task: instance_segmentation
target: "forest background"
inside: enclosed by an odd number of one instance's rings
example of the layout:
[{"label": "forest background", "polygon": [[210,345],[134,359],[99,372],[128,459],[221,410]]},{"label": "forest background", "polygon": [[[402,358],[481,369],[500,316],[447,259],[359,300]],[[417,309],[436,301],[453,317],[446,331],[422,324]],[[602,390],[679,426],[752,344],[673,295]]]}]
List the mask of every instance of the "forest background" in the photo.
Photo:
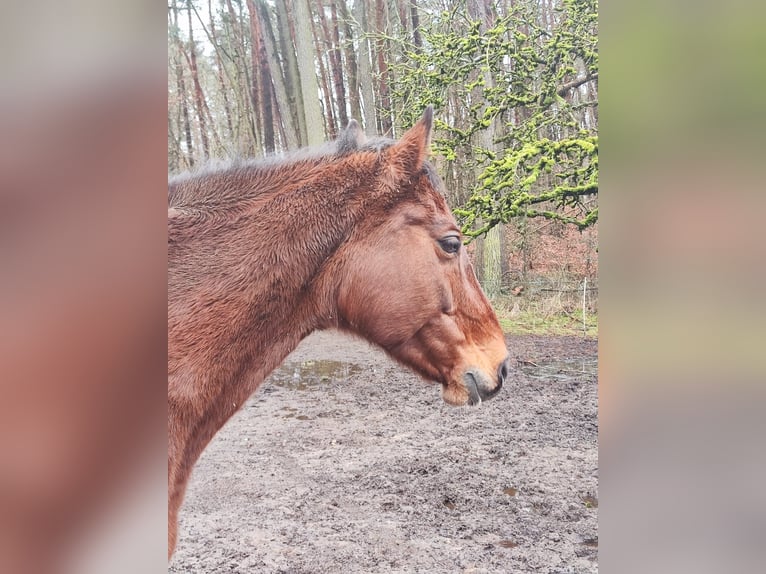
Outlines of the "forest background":
[{"label": "forest background", "polygon": [[470,241],[468,247],[479,278],[508,331],[597,334],[598,297],[598,53],[597,0],[170,0],[168,6],[168,171],[172,173],[194,168],[211,158],[260,157],[330,140],[354,117],[368,134],[398,138],[431,103],[437,110],[432,159],[446,184],[449,202]]}]

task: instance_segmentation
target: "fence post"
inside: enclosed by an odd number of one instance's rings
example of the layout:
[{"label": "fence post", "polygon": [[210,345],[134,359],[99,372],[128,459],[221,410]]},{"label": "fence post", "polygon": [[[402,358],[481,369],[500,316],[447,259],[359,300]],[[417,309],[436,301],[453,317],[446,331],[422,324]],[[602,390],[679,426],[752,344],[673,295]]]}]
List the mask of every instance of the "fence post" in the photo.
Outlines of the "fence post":
[{"label": "fence post", "polygon": [[586,303],[587,279],[585,275],[583,283],[583,293],[582,306],[583,322],[583,326],[584,336],[588,335],[587,334],[586,317]]}]

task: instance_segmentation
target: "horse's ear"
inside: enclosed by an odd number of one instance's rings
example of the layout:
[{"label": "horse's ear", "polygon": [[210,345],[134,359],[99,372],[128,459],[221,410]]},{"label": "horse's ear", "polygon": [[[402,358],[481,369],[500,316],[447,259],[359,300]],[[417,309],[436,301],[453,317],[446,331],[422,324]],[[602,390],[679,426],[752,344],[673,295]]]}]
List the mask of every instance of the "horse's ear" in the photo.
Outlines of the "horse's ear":
[{"label": "horse's ear", "polygon": [[336,153],[339,155],[343,155],[354,152],[362,146],[366,141],[366,137],[364,133],[356,120],[351,119],[346,128],[342,131],[337,140],[337,149]]},{"label": "horse's ear", "polygon": [[421,169],[424,162],[430,153],[430,144],[433,121],[433,106],[429,105],[418,122],[404,134],[400,140],[390,148],[390,161],[400,176],[410,176]]}]

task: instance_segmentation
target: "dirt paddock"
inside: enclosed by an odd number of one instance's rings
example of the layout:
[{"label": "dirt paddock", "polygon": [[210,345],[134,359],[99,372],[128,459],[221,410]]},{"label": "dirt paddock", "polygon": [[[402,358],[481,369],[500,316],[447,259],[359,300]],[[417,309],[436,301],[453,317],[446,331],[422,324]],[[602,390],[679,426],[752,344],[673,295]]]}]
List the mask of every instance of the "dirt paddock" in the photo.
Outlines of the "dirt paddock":
[{"label": "dirt paddock", "polygon": [[214,439],[195,468],[180,515],[179,542],[168,571],[176,573],[518,573],[597,573],[597,341],[575,337],[507,336],[513,367],[509,382],[496,398],[479,406],[455,408],[442,403],[438,386],[426,383],[367,344],[331,331],[309,336]]}]

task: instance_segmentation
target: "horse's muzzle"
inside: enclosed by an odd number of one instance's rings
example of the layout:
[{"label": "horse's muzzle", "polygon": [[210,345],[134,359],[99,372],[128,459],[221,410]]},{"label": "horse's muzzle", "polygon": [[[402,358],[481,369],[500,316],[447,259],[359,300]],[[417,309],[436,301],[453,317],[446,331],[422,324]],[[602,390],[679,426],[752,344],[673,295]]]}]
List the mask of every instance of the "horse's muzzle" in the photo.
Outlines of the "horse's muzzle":
[{"label": "horse's muzzle", "polygon": [[501,390],[509,372],[510,361],[507,357],[498,368],[496,381],[492,382],[479,371],[475,370],[468,370],[462,378],[469,395],[468,405],[477,405],[492,398]]}]

